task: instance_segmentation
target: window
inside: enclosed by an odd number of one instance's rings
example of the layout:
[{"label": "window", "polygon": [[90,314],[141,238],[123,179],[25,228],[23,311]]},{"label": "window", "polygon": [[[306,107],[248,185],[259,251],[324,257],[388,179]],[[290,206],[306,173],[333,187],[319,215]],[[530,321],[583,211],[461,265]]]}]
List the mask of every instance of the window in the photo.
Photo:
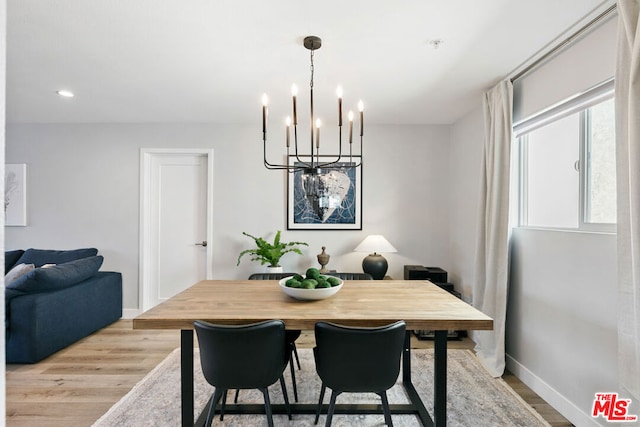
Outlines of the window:
[{"label": "window", "polygon": [[531,118],[516,124],[514,129],[519,151],[519,226],[615,232],[616,210],[615,163],[615,137],[613,81],[608,82],[553,107]]}]

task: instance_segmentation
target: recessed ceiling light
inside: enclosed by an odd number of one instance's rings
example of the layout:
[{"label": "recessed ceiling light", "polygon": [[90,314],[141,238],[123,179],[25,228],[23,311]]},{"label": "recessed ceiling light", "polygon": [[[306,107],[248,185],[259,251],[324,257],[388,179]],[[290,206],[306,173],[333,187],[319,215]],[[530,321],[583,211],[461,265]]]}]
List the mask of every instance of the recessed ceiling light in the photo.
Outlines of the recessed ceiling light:
[{"label": "recessed ceiling light", "polygon": [[61,96],[63,97],[70,98],[74,97],[74,93],[68,90],[58,90],[56,93]]}]

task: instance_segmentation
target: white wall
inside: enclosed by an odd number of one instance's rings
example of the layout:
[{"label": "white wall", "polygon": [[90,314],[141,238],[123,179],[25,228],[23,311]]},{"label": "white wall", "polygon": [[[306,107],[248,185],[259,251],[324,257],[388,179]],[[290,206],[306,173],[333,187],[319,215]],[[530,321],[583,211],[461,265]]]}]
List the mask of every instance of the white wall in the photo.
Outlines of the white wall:
[{"label": "white wall", "polygon": [[455,284],[457,291],[461,292],[465,301],[471,302],[472,295],[478,215],[478,209],[480,189],[481,160],[484,135],[483,111],[480,104],[479,106],[452,126],[450,156],[448,167],[449,193],[448,208],[450,221],[449,226],[449,263],[447,269],[449,273],[449,281]]},{"label": "white wall", "polygon": [[617,312],[616,237],[612,234],[585,233],[524,229],[516,229],[513,234],[511,271],[507,317],[506,348],[509,358],[506,366],[573,423],[580,426],[594,424],[590,412],[596,392],[618,391],[617,374]]},{"label": "white wall", "polygon": [[208,147],[214,149],[214,219],[213,266],[215,279],[240,279],[263,269],[260,265],[245,260],[236,268],[237,254],[253,243],[240,232],[271,237],[277,229],[283,230],[283,239],[307,241],[310,246],[301,257],[291,253],[281,260],[285,269],[300,270],[312,265],[319,266],[316,256],[325,245],[331,257],[328,267],[341,271],[361,271],[361,262],[365,254],[351,252],[367,234],[383,234],[398,249],[398,253],[385,255],[390,265],[388,274],[395,278],[403,278],[403,264],[448,265],[448,158],[449,128],[445,126],[371,126],[367,127],[365,161],[363,173],[363,231],[286,231],[286,184],[284,173],[266,170],[262,165],[261,137],[258,127],[217,125],[142,124],[138,125],[78,124],[69,125],[15,124],[7,127],[7,162],[28,164],[28,226],[6,228],[6,248],[52,248],[97,247],[105,258],[103,270],[122,271],[124,280],[124,308],[138,308],[139,210],[139,150],[143,147]]}]

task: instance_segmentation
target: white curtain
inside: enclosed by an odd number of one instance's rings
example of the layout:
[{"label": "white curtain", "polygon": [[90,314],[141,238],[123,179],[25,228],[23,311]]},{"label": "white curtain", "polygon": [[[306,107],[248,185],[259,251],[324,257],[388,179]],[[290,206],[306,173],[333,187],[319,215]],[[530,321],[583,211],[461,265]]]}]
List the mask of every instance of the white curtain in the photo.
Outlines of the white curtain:
[{"label": "white curtain", "polygon": [[494,319],[494,327],[493,331],[475,331],[472,336],[476,344],[475,350],[481,362],[495,378],[503,374],[505,366],[505,326],[509,263],[509,198],[510,152],[512,137],[512,119],[513,89],[510,81],[506,79],[484,94],[485,133],[482,168],[478,231],[473,291],[473,305],[478,309]]},{"label": "white curtain", "polygon": [[616,133],[617,155],[617,236],[619,297],[618,326],[618,365],[621,387],[637,399],[640,399],[640,22],[640,0],[618,0],[618,46],[615,82]]}]

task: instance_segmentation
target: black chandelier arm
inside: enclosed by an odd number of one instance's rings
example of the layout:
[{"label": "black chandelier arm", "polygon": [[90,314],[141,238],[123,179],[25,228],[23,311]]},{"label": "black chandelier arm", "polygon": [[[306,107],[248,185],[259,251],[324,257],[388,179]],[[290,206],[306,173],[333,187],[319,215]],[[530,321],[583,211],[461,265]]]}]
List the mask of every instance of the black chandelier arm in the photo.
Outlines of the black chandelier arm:
[{"label": "black chandelier arm", "polygon": [[[266,149],[266,132],[263,135],[263,163],[265,167],[270,170],[286,170],[290,172],[295,172],[296,170],[300,170],[305,169],[309,167],[308,163],[301,162],[303,165],[287,165],[271,163],[267,160]],[[289,151],[287,148],[287,158],[289,158]]]},{"label": "black chandelier arm", "polygon": [[[340,138],[340,146],[339,153],[337,159],[329,162],[323,163],[318,163],[317,168],[323,168],[336,169],[343,168],[343,166],[332,168],[332,165],[339,163],[343,156],[342,152],[341,147],[341,136]],[[350,167],[354,167],[356,168],[362,166],[363,150],[363,137],[361,134],[360,139],[360,154],[355,156],[360,156],[360,162]],[[349,151],[349,163],[353,163],[352,144],[350,144]]]},{"label": "black chandelier arm", "polygon": [[[294,157],[300,165],[288,165],[272,163],[267,160],[266,147],[266,132],[263,133],[263,163],[266,168],[270,170],[286,170],[290,173],[300,170],[317,168],[322,169],[337,169],[344,168],[344,166],[333,166],[340,162],[347,155],[343,155],[341,147],[342,143],[341,132],[339,134],[339,151],[337,157],[333,160],[327,162],[321,163],[319,149],[316,153],[312,154],[312,161],[311,163],[303,161],[298,153],[297,134],[297,127],[294,125],[294,138],[295,154],[291,155],[288,147],[287,150],[287,158]],[[363,137],[361,134],[360,139],[360,154],[358,155],[361,159],[359,163],[349,167],[359,167],[362,165],[363,149]],[[353,163],[352,144],[350,144],[349,155],[349,163]],[[313,160],[313,156],[315,156],[315,161]]]},{"label": "black chandelier arm", "polygon": [[[363,163],[362,158],[363,160],[363,136],[361,133],[360,138],[360,164],[359,162],[356,166],[355,164],[354,167],[360,167]],[[351,153],[351,146],[350,148],[350,160],[352,156]]]},{"label": "black chandelier arm", "polygon": [[[312,164],[309,164],[300,159],[299,154],[298,147],[297,130],[297,126],[298,125],[294,124],[294,136],[295,156],[296,160],[301,163],[307,166],[303,167],[305,168],[312,167]],[[287,155],[289,158],[289,154],[287,151]]]},{"label": "black chandelier arm", "polygon": [[324,163],[320,163],[319,158],[319,149],[318,147],[317,167],[320,168],[325,168],[341,161],[342,157],[342,125],[339,125],[339,147],[337,157],[335,160],[329,161]]},{"label": "black chandelier arm", "polygon": [[265,161],[264,166],[269,170],[286,170],[291,173],[301,170],[304,170],[309,169],[309,165],[300,165],[292,166],[288,165],[272,164]]},{"label": "black chandelier arm", "polygon": [[266,169],[271,170],[281,170],[285,171],[289,173],[294,173],[298,171],[304,170],[307,168],[297,167],[290,167],[286,165],[265,165]]}]

